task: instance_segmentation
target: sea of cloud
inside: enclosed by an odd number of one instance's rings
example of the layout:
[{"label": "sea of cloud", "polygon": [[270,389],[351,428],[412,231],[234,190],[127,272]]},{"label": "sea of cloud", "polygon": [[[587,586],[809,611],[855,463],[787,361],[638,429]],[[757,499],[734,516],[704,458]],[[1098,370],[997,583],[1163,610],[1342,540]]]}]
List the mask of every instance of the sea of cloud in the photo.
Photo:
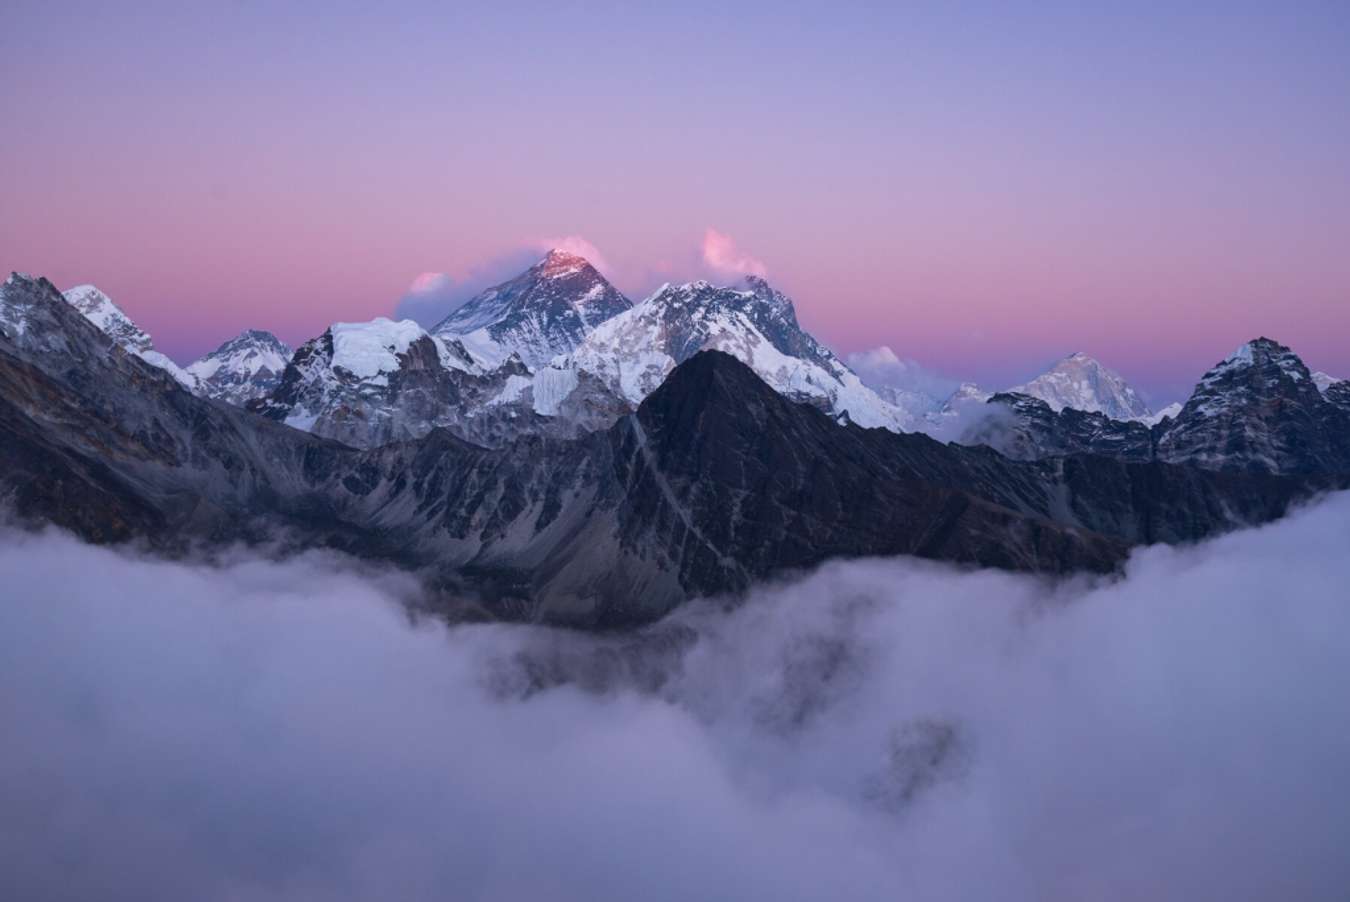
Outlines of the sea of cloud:
[{"label": "sea of cloud", "polygon": [[1340,494],[1277,523],[1189,548],[1140,550],[1120,579],[1055,581],[897,559],[839,563],[759,589],[740,605],[695,604],[641,633],[598,637],[522,625],[445,625],[404,605],[418,590],[407,578],[317,553],[278,563],[240,555],[208,565],[156,561],[81,544],[62,534],[0,536],[0,897],[11,899],[789,900],[796,899],[1334,899],[1350,885],[1350,704],[1350,494]]}]

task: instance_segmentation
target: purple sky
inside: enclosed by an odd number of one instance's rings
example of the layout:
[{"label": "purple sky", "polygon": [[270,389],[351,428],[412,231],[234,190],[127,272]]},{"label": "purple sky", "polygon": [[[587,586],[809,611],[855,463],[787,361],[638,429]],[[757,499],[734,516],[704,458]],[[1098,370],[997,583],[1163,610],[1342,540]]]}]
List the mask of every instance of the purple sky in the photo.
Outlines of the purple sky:
[{"label": "purple sky", "polygon": [[572,236],[600,250],[605,272],[635,297],[661,282],[759,266],[797,299],[802,322],[841,353],[882,344],[948,374],[1004,386],[1077,349],[1099,356],[1161,402],[1183,394],[1200,373],[1242,341],[1263,333],[1292,345],[1312,366],[1350,377],[1350,6],[1332,3],[1186,5],[1188,10],[1083,11],[1077,3],[914,8],[682,3],[675,12],[562,2],[446,12],[444,4],[279,6],[250,0],[229,4],[8,4],[0,26],[0,267],[47,275],[63,287],[88,280],[105,289],[173,355],[189,359],[246,326],[269,328],[292,342],[319,333],[330,321],[390,314],[422,273],[442,273],[459,291],[491,279],[553,240]]}]

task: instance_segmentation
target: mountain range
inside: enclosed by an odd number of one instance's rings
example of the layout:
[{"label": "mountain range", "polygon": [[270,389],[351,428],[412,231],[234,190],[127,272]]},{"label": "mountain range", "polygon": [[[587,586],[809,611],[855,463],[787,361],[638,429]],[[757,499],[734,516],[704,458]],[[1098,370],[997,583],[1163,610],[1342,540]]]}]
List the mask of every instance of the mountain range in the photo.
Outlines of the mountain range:
[{"label": "mountain range", "polygon": [[[999,392],[965,382],[944,401],[882,384],[868,384],[799,325],[791,300],[756,275],[731,288],[703,282],[664,286],[634,305],[582,257],[555,249],[523,273],[474,297],[428,331],[408,320],[336,324],[293,352],[268,332],[249,330],[184,369],[155,349],[151,338],[100,290],[87,284],[64,292],[65,300],[120,346],[166,371],[194,394],[239,405],[290,426],[361,448],[421,438],[439,427],[476,444],[499,448],[526,434],[570,439],[608,427],[637,407],[678,365],[704,349],[722,350],[740,359],[789,400],[811,404],[839,421],[900,432],[919,431],[967,445],[989,445],[1016,459],[1033,459],[1078,452],[1281,470],[1294,465],[1289,451],[1238,440],[1217,450],[1205,406],[1173,404],[1155,414],[1122,376],[1084,353],[1068,354],[1035,379]],[[1349,384],[1302,369],[1307,391],[1296,401],[1304,407],[1344,397]],[[1233,360],[1263,359],[1278,346],[1263,340],[1235,353]],[[1199,396],[1219,376],[1211,372],[1196,389]]]},{"label": "mountain range", "polygon": [[[898,431],[939,431],[961,407],[985,403],[994,393],[967,382],[945,401],[882,384],[869,384],[800,326],[791,300],[756,275],[732,287],[700,282],[664,286],[634,305],[583,258],[555,249],[527,271],[472,298],[428,331],[411,322],[337,323],[293,352],[268,332],[250,329],[184,369],[154,349],[150,337],[93,285],[67,291],[68,300],[118,343],[165,369],[198,395],[243,405],[293,426],[363,447],[422,436],[443,426],[472,441],[496,445],[524,433],[569,436],[603,427],[638,405],[677,365],[702,349],[720,349],[738,357],[787,398],[811,403],[838,419]],[[1082,353],[1068,356],[1037,378],[1007,391],[1043,400],[1054,410],[1075,409],[1149,423],[1178,412],[1179,404],[1155,416],[1122,377]]]},{"label": "mountain range", "polygon": [[[669,286],[603,320],[563,313],[576,330],[555,330],[521,295],[577,310],[551,280],[584,277],[576,290],[595,291],[593,276],[552,256],[527,274],[536,287],[513,283],[505,309],[532,342],[544,334],[569,349],[534,369],[491,322],[461,335],[387,320],[334,326],[296,350],[277,377],[278,348],[266,333],[247,333],[183,372],[160,365],[148,338],[104,297],[59,291],[45,280],[13,275],[0,292],[0,499],[20,522],[59,525],[95,542],[136,542],[170,556],[246,541],[279,550],[329,546],[418,572],[447,612],[605,628],[649,621],[689,597],[742,591],[758,580],[837,557],[906,554],[968,564],[1053,573],[1114,570],[1137,543],[1186,542],[1275,517],[1317,492],[1350,485],[1350,383],[1332,382],[1323,393],[1293,351],[1265,338],[1248,343],[1209,371],[1179,414],[1152,425],[1007,392],[983,401],[965,444],[941,442],[904,428],[906,413],[885,400],[799,327],[790,301],[757,278],[740,287]],[[507,355],[485,360],[462,338],[485,328]]]}]

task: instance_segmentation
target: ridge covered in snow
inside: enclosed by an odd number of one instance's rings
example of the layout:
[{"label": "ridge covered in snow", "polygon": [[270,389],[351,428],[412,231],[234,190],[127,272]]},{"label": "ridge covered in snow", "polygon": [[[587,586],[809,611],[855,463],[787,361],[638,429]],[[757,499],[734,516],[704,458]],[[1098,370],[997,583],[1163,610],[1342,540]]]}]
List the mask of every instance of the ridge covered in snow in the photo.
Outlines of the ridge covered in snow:
[{"label": "ridge covered in snow", "polygon": [[1068,408],[1089,412],[1099,412],[1118,420],[1146,419],[1153,413],[1130,385],[1117,373],[1084,353],[1074,353],[1057,362],[1051,369],[1027,383],[1008,389],[1009,392],[1024,394],[1044,401],[1056,412]]},{"label": "ridge covered in snow", "polygon": [[238,405],[266,394],[277,387],[293,350],[269,332],[249,329],[187,366],[186,371],[196,379],[199,394]]},{"label": "ridge covered in snow", "polygon": [[136,324],[103,292],[93,285],[83,284],[72,288],[62,293],[65,300],[102,331],[124,348],[140,357],[147,362],[168,372],[181,384],[190,390],[196,390],[196,379],[166,355],[154,349],[151,337]]},{"label": "ridge covered in snow", "polygon": [[1318,390],[1325,395],[1330,387],[1339,382],[1343,381],[1322,371],[1312,372],[1311,377]]},{"label": "ridge covered in snow", "polygon": [[721,350],[740,359],[776,390],[793,400],[804,401],[863,426],[901,430],[911,426],[909,415],[863,384],[857,375],[798,325],[791,300],[759,277],[749,276],[742,287],[715,286],[706,281],[663,286],[639,304],[597,326],[572,353],[558,358],[540,372],[575,370],[591,374],[634,406],[658,387],[673,368],[703,349]]},{"label": "ridge covered in snow", "polygon": [[500,364],[513,354],[535,369],[558,355],[572,352],[599,324],[632,307],[631,302],[619,292],[585,258],[555,249],[521,275],[484,291],[445,318],[431,330],[434,335],[458,339],[475,357],[493,367]]}]

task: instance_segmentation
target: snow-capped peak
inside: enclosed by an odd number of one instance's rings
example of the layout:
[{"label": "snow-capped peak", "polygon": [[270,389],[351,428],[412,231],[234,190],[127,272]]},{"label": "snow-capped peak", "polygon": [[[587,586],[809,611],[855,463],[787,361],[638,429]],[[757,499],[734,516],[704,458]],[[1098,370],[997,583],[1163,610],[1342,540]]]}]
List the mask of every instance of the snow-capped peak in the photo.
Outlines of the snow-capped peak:
[{"label": "snow-capped peak", "polygon": [[1211,385],[1238,371],[1273,364],[1292,380],[1299,381],[1313,378],[1299,357],[1288,348],[1269,338],[1260,337],[1242,345],[1204,375],[1200,385]]},{"label": "snow-capped peak", "polygon": [[475,357],[493,367],[516,353],[529,367],[540,367],[556,356],[573,351],[596,326],[633,306],[585,258],[556,248],[519,276],[488,289],[464,304],[432,329],[434,335],[459,340]]},{"label": "snow-capped peak", "polygon": [[138,326],[103,292],[93,285],[83,283],[62,293],[65,300],[114,341],[147,362],[169,373],[181,384],[190,390],[197,390],[196,379],[166,355],[154,349],[151,337]]},{"label": "snow-capped peak", "polygon": [[540,273],[543,277],[553,279],[565,277],[592,267],[589,261],[580,256],[554,247],[535,265],[540,268]]},{"label": "snow-capped peak", "polygon": [[239,405],[266,395],[278,384],[292,353],[291,349],[269,332],[250,328],[185,368],[198,382],[200,394]]},{"label": "snow-capped peak", "polygon": [[1150,409],[1121,376],[1083,352],[1075,352],[1060,360],[1047,372],[1024,384],[1013,387],[1008,391],[1028,395],[1044,401],[1055,411],[1071,408],[1087,412],[1100,412],[1114,419],[1124,420],[1145,418],[1151,415]]},{"label": "snow-capped peak", "polygon": [[354,323],[341,322],[333,324],[331,328],[334,349],[332,363],[335,368],[339,367],[360,378],[371,378],[381,373],[395,371],[398,367],[397,356],[406,353],[411,344],[426,333],[412,320],[395,321],[380,317],[368,322]]},{"label": "snow-capped peak", "polygon": [[634,405],[658,387],[673,368],[703,349],[714,349],[729,353],[746,363],[770,385],[792,399],[810,402],[865,427],[911,428],[909,414],[882,399],[834,355],[798,326],[791,301],[758,278],[741,287],[716,286],[703,280],[676,285],[667,284],[629,310],[602,323],[570,354],[555,359],[548,369],[573,369],[590,374]]},{"label": "snow-capped peak", "polygon": [[119,344],[131,351],[138,353],[153,350],[153,344],[149,335],[141,329],[103,292],[92,284],[81,284],[63,292],[63,297],[92,323]]}]

